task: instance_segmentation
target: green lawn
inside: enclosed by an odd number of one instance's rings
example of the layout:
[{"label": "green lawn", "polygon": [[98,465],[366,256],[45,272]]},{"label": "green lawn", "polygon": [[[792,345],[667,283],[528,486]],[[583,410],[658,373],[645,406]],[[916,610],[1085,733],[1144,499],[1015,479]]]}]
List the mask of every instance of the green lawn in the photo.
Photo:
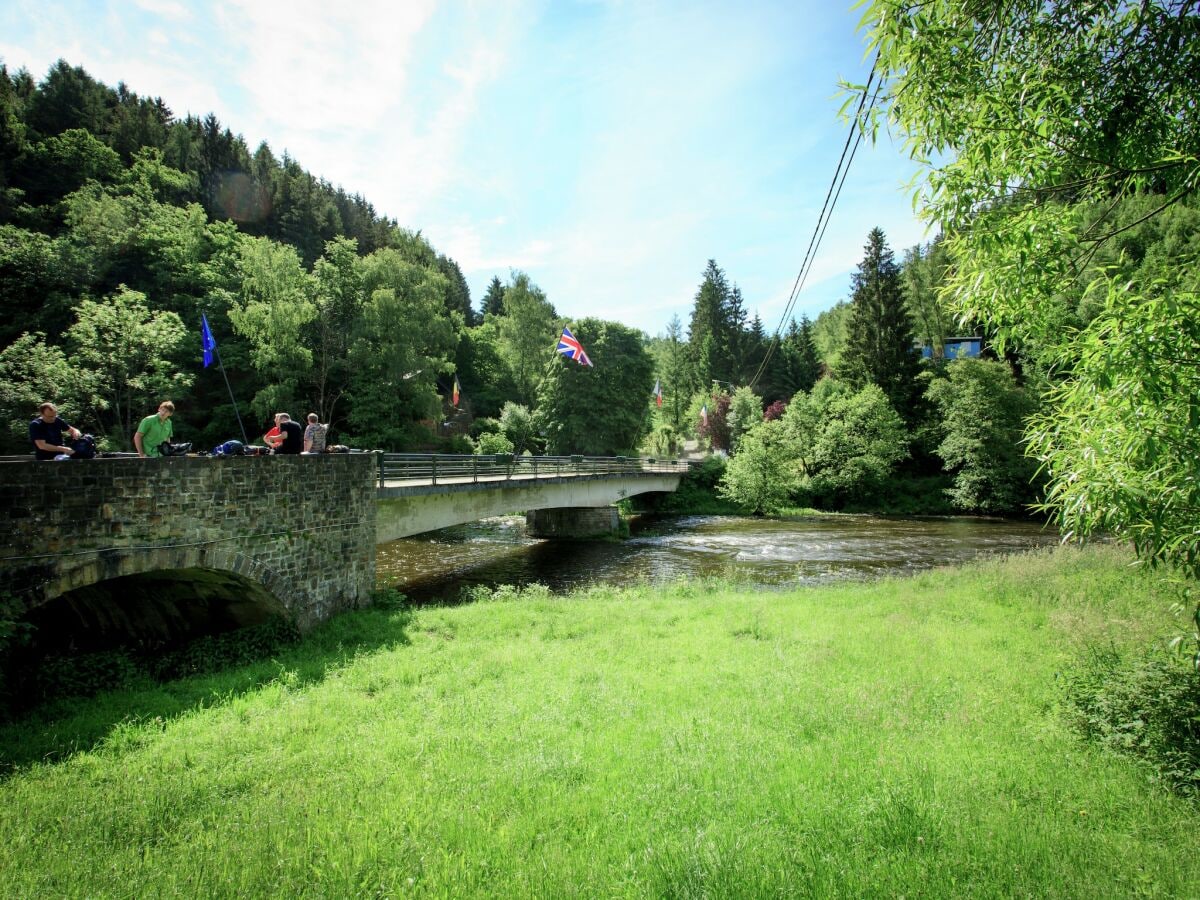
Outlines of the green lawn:
[{"label": "green lawn", "polygon": [[261,666],[79,701],[0,731],[0,749],[16,767],[0,785],[0,896],[447,896],[774,896],[1095,897],[1200,895],[1197,807],[1156,783],[1148,767],[1081,742],[1064,724],[1059,674],[1091,646],[1147,643],[1169,629],[1168,599],[1115,548],[1056,551],[870,584],[770,594],[708,583],[503,599],[457,607],[350,613]]}]

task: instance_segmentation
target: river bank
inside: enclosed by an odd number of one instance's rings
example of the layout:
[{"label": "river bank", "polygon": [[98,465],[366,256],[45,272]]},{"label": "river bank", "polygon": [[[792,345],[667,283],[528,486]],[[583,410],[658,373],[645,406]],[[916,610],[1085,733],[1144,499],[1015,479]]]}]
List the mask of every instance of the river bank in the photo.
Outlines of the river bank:
[{"label": "river bank", "polygon": [[1048,896],[1197,895],[1200,883],[1194,833],[1195,805],[1166,789],[1145,765],[1087,744],[1062,715],[1062,676],[1097,647],[1138,648],[1162,639],[1171,597],[1117,547],[1043,551],[894,579],[768,593],[706,580],[623,589],[599,586],[560,597],[541,589],[478,591],[475,604],[368,610],[340,616],[296,646],[249,666],[113,694],[3,729],[0,747],[49,740],[51,762],[21,766],[0,784],[0,895],[505,896],[615,895]]}]

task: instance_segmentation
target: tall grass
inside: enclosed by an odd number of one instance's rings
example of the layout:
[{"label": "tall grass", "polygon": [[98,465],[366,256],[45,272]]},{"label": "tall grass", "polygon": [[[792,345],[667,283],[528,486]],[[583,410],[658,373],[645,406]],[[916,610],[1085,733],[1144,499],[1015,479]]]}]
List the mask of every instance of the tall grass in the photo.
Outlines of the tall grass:
[{"label": "tall grass", "polygon": [[341,617],[268,662],[58,707],[2,730],[0,747],[16,765],[0,785],[0,896],[1002,896],[1077,897],[1200,894],[1195,805],[1162,787],[1147,764],[1084,743],[1062,715],[1059,676],[1096,646],[1142,646],[1159,638],[1169,600],[1114,547],[1029,555],[876,583],[771,593],[712,583],[585,591],[562,599],[533,588],[458,607],[363,611]]}]

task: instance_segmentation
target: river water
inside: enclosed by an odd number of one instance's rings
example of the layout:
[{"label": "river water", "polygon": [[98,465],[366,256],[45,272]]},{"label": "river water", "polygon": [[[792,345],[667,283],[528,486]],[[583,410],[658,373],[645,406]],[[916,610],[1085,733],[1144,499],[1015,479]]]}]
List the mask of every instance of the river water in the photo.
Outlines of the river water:
[{"label": "river water", "polygon": [[633,521],[630,538],[620,541],[557,542],[532,539],[525,534],[523,517],[498,517],[380,545],[377,551],[377,584],[396,587],[417,603],[456,599],[464,588],[479,585],[542,583],[558,592],[593,583],[625,584],[690,577],[721,576],[770,587],[814,584],[906,573],[964,561],[984,555],[1013,553],[1057,543],[1058,533],[1037,523],[974,517],[888,517],[833,515],[780,520],[724,516],[641,517]]}]

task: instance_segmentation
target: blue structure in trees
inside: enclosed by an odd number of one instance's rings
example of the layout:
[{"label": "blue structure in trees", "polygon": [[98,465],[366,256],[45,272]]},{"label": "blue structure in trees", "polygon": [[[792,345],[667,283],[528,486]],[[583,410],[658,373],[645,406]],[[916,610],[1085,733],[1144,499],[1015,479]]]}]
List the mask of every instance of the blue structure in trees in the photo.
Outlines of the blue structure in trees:
[{"label": "blue structure in trees", "polygon": [[[983,340],[978,336],[965,336],[961,337],[954,337],[945,339],[942,357],[946,360],[979,357]],[[921,350],[923,358],[929,359],[933,357],[932,346],[924,345]]]}]

